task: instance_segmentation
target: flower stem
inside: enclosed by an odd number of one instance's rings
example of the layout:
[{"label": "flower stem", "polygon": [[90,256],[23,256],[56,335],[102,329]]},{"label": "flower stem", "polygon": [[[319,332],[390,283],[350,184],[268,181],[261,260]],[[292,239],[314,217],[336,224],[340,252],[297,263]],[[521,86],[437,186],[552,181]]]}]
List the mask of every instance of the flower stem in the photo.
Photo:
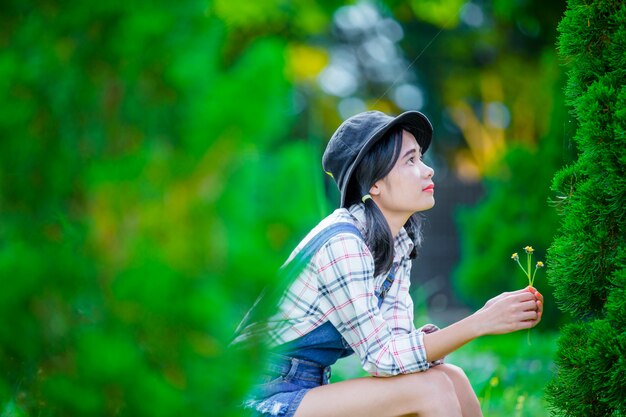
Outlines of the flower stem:
[{"label": "flower stem", "polygon": [[527,277],[528,275],[528,273],[527,272],[521,264],[519,260],[520,259],[516,259],[516,261],[519,266],[522,270]]}]

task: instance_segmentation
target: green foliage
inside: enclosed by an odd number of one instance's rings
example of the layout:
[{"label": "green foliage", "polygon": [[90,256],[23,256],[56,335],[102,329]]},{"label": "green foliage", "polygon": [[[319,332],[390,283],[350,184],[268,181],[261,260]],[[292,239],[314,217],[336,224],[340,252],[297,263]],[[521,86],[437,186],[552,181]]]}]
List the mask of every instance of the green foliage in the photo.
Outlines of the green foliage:
[{"label": "green foliage", "polygon": [[626,220],[624,206],[626,195],[626,111],[626,82],[624,40],[626,36],[626,3],[622,1],[602,1],[584,2],[571,0],[560,26],[560,49],[570,68],[566,94],[578,122],[578,128],[574,137],[580,154],[575,163],[556,174],[552,187],[563,196],[559,209],[563,216],[560,230],[549,250],[549,278],[561,308],[574,316],[574,322],[563,329],[557,354],[558,373],[550,385],[548,398],[556,415],[581,416],[626,416],[626,402],[622,390],[626,383],[626,308],[624,293],[626,285]]},{"label": "green foliage", "polygon": [[[488,298],[502,292],[522,288],[528,285],[527,280],[514,262],[509,259],[513,252],[522,252],[523,247],[530,245],[537,251],[534,260],[544,260],[546,250],[558,225],[558,217],[549,204],[551,195],[547,185],[557,169],[563,164],[564,155],[561,137],[565,113],[558,96],[561,87],[557,79],[545,76],[542,81],[544,85],[541,90],[553,95],[549,131],[540,139],[537,148],[519,144],[511,146],[484,179],[485,195],[475,206],[462,208],[457,211],[457,223],[461,232],[461,260],[454,274],[455,288],[462,299],[474,308],[480,308]],[[535,285],[546,297],[545,310],[541,326],[555,327],[558,320],[558,312],[548,293],[544,271],[540,270],[537,274]],[[549,59],[542,64],[549,68],[554,65],[554,59]]]},{"label": "green foliage", "polygon": [[[625,331],[614,328],[612,320],[600,319],[587,323],[577,323],[569,324],[562,329],[556,361],[557,369],[556,377],[550,383],[547,390],[547,397],[555,414],[560,415],[565,411],[567,415],[622,416],[626,410],[626,401],[623,394],[623,383],[626,376],[626,367],[623,352],[626,341]],[[622,292],[622,303],[620,309],[624,309]]]},{"label": "green foliage", "polygon": [[526,335],[522,332],[481,338],[451,354],[447,360],[462,367],[468,376],[479,399],[484,416],[502,416],[537,417],[548,415],[543,394],[546,382],[552,374],[554,366],[551,359],[556,349],[556,332],[533,332],[532,345],[528,345]]},{"label": "green foliage", "polygon": [[223,54],[232,30],[197,1],[141,4],[120,2],[41,4],[36,7],[6,4],[0,19],[0,137],[0,414],[5,415],[127,415],[131,416],[212,415],[240,415],[234,406],[245,392],[256,357],[227,349],[235,326],[263,286],[272,280],[291,243],[321,215],[312,190],[320,187],[322,172],[297,169],[319,160],[309,144],[299,141],[286,142],[294,119],[290,107],[291,87],[284,77],[286,41],[263,36],[260,28],[244,43],[230,47],[228,59]]}]

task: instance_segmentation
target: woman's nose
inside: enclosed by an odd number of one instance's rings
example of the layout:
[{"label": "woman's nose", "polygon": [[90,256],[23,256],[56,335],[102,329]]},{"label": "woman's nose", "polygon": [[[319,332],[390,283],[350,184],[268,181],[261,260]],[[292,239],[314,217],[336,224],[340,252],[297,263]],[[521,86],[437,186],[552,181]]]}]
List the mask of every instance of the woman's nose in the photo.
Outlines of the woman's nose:
[{"label": "woman's nose", "polygon": [[434,169],[429,166],[424,164],[424,168],[423,175],[426,176],[424,177],[429,179],[432,178],[434,175]]}]

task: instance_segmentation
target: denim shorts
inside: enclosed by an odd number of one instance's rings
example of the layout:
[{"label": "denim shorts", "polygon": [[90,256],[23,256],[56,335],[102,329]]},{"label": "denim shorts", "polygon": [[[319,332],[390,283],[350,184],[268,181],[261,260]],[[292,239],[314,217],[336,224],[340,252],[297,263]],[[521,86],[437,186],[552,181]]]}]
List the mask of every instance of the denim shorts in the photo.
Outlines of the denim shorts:
[{"label": "denim shorts", "polygon": [[243,405],[255,417],[267,416],[278,417],[293,417],[305,394],[311,389],[329,383],[330,373],[330,366],[324,367],[316,363],[272,353],[261,375],[259,384],[253,387],[252,393]]}]

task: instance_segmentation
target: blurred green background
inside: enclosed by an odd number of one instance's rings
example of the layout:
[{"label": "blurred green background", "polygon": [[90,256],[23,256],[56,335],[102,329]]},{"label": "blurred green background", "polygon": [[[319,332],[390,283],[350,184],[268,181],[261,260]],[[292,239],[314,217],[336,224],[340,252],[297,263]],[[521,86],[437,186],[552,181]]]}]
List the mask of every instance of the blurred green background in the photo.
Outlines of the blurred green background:
[{"label": "blurred green background", "polygon": [[[413,109],[423,111],[433,122],[436,137],[426,160],[436,169],[437,206],[426,214],[425,244],[413,271],[417,324],[427,320],[442,326],[470,312],[497,293],[525,286],[524,276],[508,257],[530,244],[542,260],[558,223],[549,191],[552,174],[570,158],[571,123],[563,103],[563,71],[556,56],[556,27],[566,5],[560,1],[502,1],[428,0],[368,2],[255,0],[55,2],[6,0],[0,7],[0,384],[0,416],[112,415],[145,416],[197,415],[238,416],[235,408],[252,376],[255,358],[226,348],[238,321],[300,238],[338,204],[338,193],[322,172],[320,160],[326,142],[341,120],[361,110],[377,109],[392,113]],[[535,283],[547,299],[545,321],[531,333],[531,347],[523,333],[475,341],[449,358],[468,370],[485,412],[492,416],[546,416],[542,389],[551,372],[557,327],[563,320],[551,302],[550,291],[541,270]],[[337,379],[359,373],[350,363],[341,364]]]}]

